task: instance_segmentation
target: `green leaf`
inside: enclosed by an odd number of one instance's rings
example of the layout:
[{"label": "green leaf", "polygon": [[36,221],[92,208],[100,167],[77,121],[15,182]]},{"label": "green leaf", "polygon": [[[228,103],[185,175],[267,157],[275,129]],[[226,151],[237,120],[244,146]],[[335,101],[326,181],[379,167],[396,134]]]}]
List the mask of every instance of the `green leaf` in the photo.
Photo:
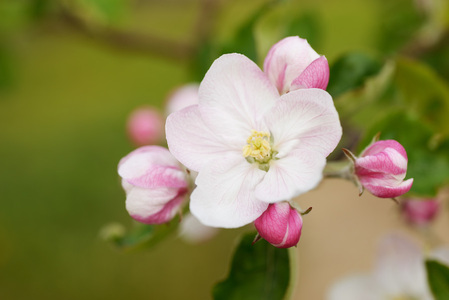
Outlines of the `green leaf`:
[{"label": "green leaf", "polygon": [[381,139],[394,139],[403,145],[407,152],[409,160],[407,178],[414,178],[414,182],[410,193],[420,196],[432,197],[436,195],[441,187],[449,183],[449,124],[446,119],[449,114],[449,89],[447,85],[433,70],[418,62],[400,58],[393,62],[388,62],[379,74],[371,78],[367,79],[362,89],[349,92],[343,95],[336,101],[336,105],[345,126],[353,126],[344,129],[345,133],[353,133],[350,140],[345,141],[347,145],[352,145],[357,138],[357,133],[362,135],[363,139],[358,148],[360,152],[371,140],[376,133],[381,132]]},{"label": "green leaf", "polygon": [[173,233],[178,228],[179,222],[179,218],[175,218],[170,223],[157,225],[151,225],[136,223],[134,227],[127,232],[125,230],[120,224],[111,224],[102,229],[101,234],[104,239],[110,241],[115,246],[121,250],[126,251],[141,249],[147,249],[155,246]]},{"label": "green leaf", "polygon": [[29,5],[28,12],[31,18],[37,20],[41,19],[49,14],[56,5],[54,1],[50,0],[30,0]]},{"label": "green leaf", "polygon": [[287,249],[279,249],[262,240],[253,245],[251,245],[256,233],[248,233],[242,239],[234,255],[229,275],[225,280],[217,284],[213,290],[213,300],[281,300],[286,296],[290,277],[289,265],[290,261]]},{"label": "green leaf", "polygon": [[386,53],[390,54],[400,49],[416,35],[418,30],[422,27],[425,21],[425,17],[417,10],[414,0],[396,0],[394,1],[386,1],[380,6],[382,10],[380,14],[383,17],[379,19],[379,25],[380,31],[378,36],[379,38],[379,49]]},{"label": "green leaf", "polygon": [[222,54],[217,45],[213,45],[210,41],[206,41],[198,50],[195,55],[190,64],[190,70],[192,81],[200,82],[201,81],[215,59],[216,59]]},{"label": "green leaf", "polygon": [[435,300],[445,300],[449,299],[449,268],[446,266],[435,260],[426,260],[427,277],[430,288]]},{"label": "green leaf", "polygon": [[379,73],[382,66],[381,62],[377,59],[364,53],[356,52],[352,52],[344,55],[334,62],[330,68],[330,81],[327,90],[335,98],[350,90],[362,87],[366,80],[366,79]]},{"label": "green leaf", "polygon": [[446,121],[449,114],[449,88],[445,82],[431,69],[425,65],[415,61],[403,59],[398,59],[396,65],[396,69],[394,81],[400,91],[400,96],[409,109],[413,111],[437,133],[445,135],[449,135],[449,122]]},{"label": "green leaf", "polygon": [[449,60],[447,54],[449,51],[449,40],[445,40],[442,44],[428,52],[423,54],[421,60],[425,62],[443,78],[447,81],[449,81]]}]

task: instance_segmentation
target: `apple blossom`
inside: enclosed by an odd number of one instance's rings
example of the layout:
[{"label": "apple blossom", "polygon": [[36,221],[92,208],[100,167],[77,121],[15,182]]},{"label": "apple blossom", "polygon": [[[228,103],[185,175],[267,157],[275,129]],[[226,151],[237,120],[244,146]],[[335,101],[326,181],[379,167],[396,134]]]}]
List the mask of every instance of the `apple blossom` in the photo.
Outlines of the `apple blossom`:
[{"label": "apple blossom", "polygon": [[409,191],[413,183],[413,179],[404,180],[406,174],[408,158],[405,149],[401,144],[394,140],[382,140],[373,142],[361,153],[360,157],[356,157],[348,150],[344,148],[345,154],[354,162],[354,174],[358,183],[364,188],[368,190],[374,195],[381,198],[393,198],[404,194]]},{"label": "apple blossom", "polygon": [[300,213],[296,209],[292,208],[288,202],[280,202],[278,203],[270,204],[265,212],[260,217],[255,220],[255,226],[260,236],[274,246],[280,248],[288,248],[294,246],[296,246],[300,239],[302,227],[302,218]]},{"label": "apple blossom", "polygon": [[130,115],[127,122],[127,132],[130,139],[136,146],[141,146],[153,144],[157,143],[161,140],[164,135],[163,119],[159,112],[153,108],[149,107],[141,107],[134,110]]},{"label": "apple blossom", "polygon": [[280,96],[276,88],[262,71],[250,60],[241,54],[228,54],[220,57],[212,65],[199,86],[199,104],[190,106],[168,116],[166,124],[166,133],[169,149],[176,158],[189,169],[198,172],[195,190],[191,193],[190,210],[202,223],[209,226],[231,228],[239,227],[255,221],[267,208],[269,204],[287,200],[312,189],[321,181],[326,158],[334,149],[340,140],[342,131],[338,116],[331,97],[327,92],[320,89],[299,89]]},{"label": "apple blossom", "polygon": [[[396,234],[391,234],[383,239],[380,244],[377,260],[373,272],[367,274],[353,275],[343,279],[333,285],[329,291],[326,299],[331,300],[380,300],[403,299],[429,300],[433,299],[428,286],[424,262],[426,258],[419,247],[403,236]],[[430,253],[429,258],[436,259],[445,264],[449,263],[449,250],[444,247],[440,247]]]},{"label": "apple blossom", "polygon": [[319,88],[325,90],[329,80],[329,66],[326,58],[317,54],[308,43],[307,40],[299,38],[298,36],[292,36],[283,39],[274,45],[269,51],[264,62],[264,71],[268,76],[270,80],[277,88],[280,94],[284,94],[297,89],[304,88]]},{"label": "apple blossom", "polygon": [[168,97],[166,103],[166,114],[168,115],[176,111],[182,110],[182,109],[191,105],[198,104],[198,93],[199,85],[195,83],[184,85],[174,90]]},{"label": "apple blossom", "polygon": [[122,179],[122,185],[127,195],[126,202],[126,208],[131,217],[142,223],[151,224],[160,224],[170,221],[180,209],[188,190],[188,184],[187,175],[185,171],[179,163],[170,153],[167,149],[159,146],[144,146],[133,151],[123,158],[121,160],[118,167],[118,172]]},{"label": "apple blossom", "polygon": [[439,211],[440,205],[439,201],[434,199],[425,199],[421,200],[415,199],[406,199],[401,202],[401,211],[406,221],[410,224],[420,226],[427,225],[435,218]]}]

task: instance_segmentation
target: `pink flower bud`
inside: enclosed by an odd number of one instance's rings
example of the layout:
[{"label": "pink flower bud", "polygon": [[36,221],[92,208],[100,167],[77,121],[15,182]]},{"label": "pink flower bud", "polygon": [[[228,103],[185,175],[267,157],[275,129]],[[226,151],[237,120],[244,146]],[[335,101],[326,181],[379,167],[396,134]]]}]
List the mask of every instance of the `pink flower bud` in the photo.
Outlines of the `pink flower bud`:
[{"label": "pink flower bud", "polygon": [[127,195],[126,202],[126,208],[131,217],[142,223],[151,224],[161,224],[169,221],[176,215],[184,201],[185,196],[188,190],[187,174],[178,162],[167,149],[159,146],[145,146],[135,150],[123,158],[120,162],[118,168],[118,172],[122,179],[122,185]]},{"label": "pink flower bud", "polygon": [[288,248],[294,246],[296,246],[300,239],[302,227],[302,218],[300,214],[296,209],[292,208],[288,202],[281,202],[279,203],[270,204],[266,211],[257,219],[255,221],[255,226],[260,236],[274,246],[280,248]]},{"label": "pink flower bud", "polygon": [[285,38],[277,43],[271,48],[266,57],[264,63],[264,71],[268,76],[270,80],[277,88],[281,95],[294,90],[304,88],[317,88],[325,90],[328,84],[329,78],[329,66],[326,58],[317,54],[308,43],[307,40],[295,36]]},{"label": "pink flower bud", "polygon": [[198,93],[199,85],[195,83],[191,83],[193,84],[188,84],[180,87],[175,90],[171,93],[167,99],[166,108],[166,114],[168,115],[174,112],[182,110],[182,109],[192,105],[198,104]]},{"label": "pink flower bud", "polygon": [[163,138],[164,134],[164,121],[162,117],[158,111],[150,107],[140,107],[133,111],[130,115],[127,122],[127,129],[128,135],[131,141],[137,146],[141,146],[153,144],[157,143]]},{"label": "pink flower bud", "polygon": [[438,200],[430,199],[416,200],[418,199],[408,199],[403,201],[401,205],[401,211],[406,221],[410,224],[420,226],[426,225],[432,221],[435,218],[439,211],[440,205]]},{"label": "pink flower bud", "polygon": [[354,164],[355,174],[363,187],[370,191],[374,195],[381,198],[392,198],[397,197],[409,191],[413,183],[413,179],[404,180],[406,174],[408,158],[405,150],[401,144],[394,140],[385,140],[375,142],[370,145],[361,153],[360,157],[356,158]]}]

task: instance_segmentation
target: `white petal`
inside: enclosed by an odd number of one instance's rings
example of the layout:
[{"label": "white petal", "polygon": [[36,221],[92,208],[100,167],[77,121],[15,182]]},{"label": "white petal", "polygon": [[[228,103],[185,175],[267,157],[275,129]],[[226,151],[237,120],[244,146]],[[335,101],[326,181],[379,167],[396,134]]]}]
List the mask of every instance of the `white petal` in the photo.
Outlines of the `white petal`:
[{"label": "white petal", "polygon": [[196,83],[192,83],[180,87],[173,91],[169,96],[167,100],[166,107],[166,116],[174,112],[179,111],[186,107],[193,105],[198,104],[198,93],[199,85]]},{"label": "white petal", "polygon": [[275,84],[281,94],[289,91],[292,81],[296,78],[315,60],[320,57],[312,48],[305,39],[302,39],[296,36],[288,37],[275,44],[270,50],[264,62],[264,70],[268,75],[273,84]]},{"label": "white petal", "polygon": [[377,286],[376,282],[371,276],[365,275],[356,275],[342,279],[335,284],[334,284],[329,291],[326,298],[328,300],[386,300],[381,294],[380,286]]},{"label": "white petal", "polygon": [[150,168],[155,165],[164,166],[179,166],[179,163],[167,149],[159,146],[143,146],[133,151],[119,161],[118,172],[121,177],[127,179],[136,178],[145,175]]},{"label": "white petal", "polygon": [[240,227],[252,222],[264,212],[269,205],[256,199],[254,195],[255,186],[261,181],[266,172],[257,168],[256,164],[250,164],[240,155],[226,161],[218,161],[205,167],[199,174],[196,180],[197,187],[191,195],[190,209],[192,214],[200,220],[205,225],[214,227],[233,228]]},{"label": "white petal", "polygon": [[179,236],[184,240],[189,243],[196,244],[206,241],[210,239],[218,233],[218,228],[206,226],[201,223],[196,217],[189,213],[183,217],[182,221],[180,224],[180,229]]},{"label": "white petal", "polygon": [[334,106],[331,96],[325,91],[318,89],[302,89],[293,91],[283,95],[273,108],[266,114],[265,119],[267,125],[274,139],[273,149],[279,152],[278,158],[284,156],[293,148],[305,149],[319,153],[326,157],[337,145],[340,140],[342,134],[342,130],[337,112]]},{"label": "white petal", "polygon": [[262,181],[256,188],[255,192],[258,199],[269,203],[278,202],[284,200],[289,200],[316,187],[322,178],[322,172],[326,163],[324,156],[307,150],[298,150],[291,152],[281,159],[271,161],[270,168]]},{"label": "white petal", "polygon": [[441,246],[443,247],[439,247],[433,250],[429,256],[429,259],[435,259],[448,266],[449,266],[449,248],[447,247]]},{"label": "white petal", "polygon": [[427,284],[424,263],[424,258],[419,247],[409,240],[401,235],[397,234],[391,234],[383,239],[380,245],[377,262],[377,266],[374,275],[384,291],[388,295],[394,296],[399,295],[407,295],[419,297],[425,297],[429,294]]},{"label": "white petal", "polygon": [[237,54],[228,54],[220,57],[214,62],[201,83],[199,91],[199,96],[200,110],[204,120],[208,127],[215,133],[225,139],[229,144],[236,140],[240,143],[240,148],[244,145],[246,140],[251,133],[252,129],[261,131],[265,129],[261,123],[261,119],[265,112],[272,107],[279,96],[276,88],[272,85],[267,77],[259,68],[256,64],[243,55]]},{"label": "white petal", "polygon": [[[167,118],[166,127],[166,132],[167,142],[171,153],[183,164],[188,168],[195,171],[200,171],[204,165],[210,164],[214,160],[220,157],[225,157],[227,152],[232,150],[228,145],[224,144],[222,140],[214,134],[203,121],[197,105],[192,105],[178,112],[173,113]],[[240,147],[237,151],[242,152]]]},{"label": "white petal", "polygon": [[163,188],[147,189],[136,187],[131,188],[127,193],[126,204],[126,208],[130,215],[134,216],[145,217],[150,216],[158,212],[163,209],[164,205],[172,199],[177,195],[179,190],[174,188]]},{"label": "white petal", "polygon": [[145,188],[164,187],[187,187],[186,173],[181,167],[179,163],[167,149],[159,146],[146,146],[137,149],[129,154],[120,161],[118,169],[119,175],[129,183],[133,185]]}]

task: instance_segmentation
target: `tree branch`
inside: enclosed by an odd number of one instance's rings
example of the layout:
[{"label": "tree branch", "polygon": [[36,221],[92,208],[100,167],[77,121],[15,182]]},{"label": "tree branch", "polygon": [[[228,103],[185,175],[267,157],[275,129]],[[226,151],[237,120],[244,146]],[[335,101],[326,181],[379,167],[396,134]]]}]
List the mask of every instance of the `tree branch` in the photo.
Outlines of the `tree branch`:
[{"label": "tree branch", "polygon": [[118,49],[140,53],[151,54],[162,57],[179,61],[186,61],[192,57],[196,50],[194,46],[190,44],[174,41],[151,35],[146,35],[120,31],[121,30],[105,27],[96,27],[94,28],[85,23],[82,19],[66,10],[62,8],[61,12],[62,20],[72,28],[83,35]]}]

